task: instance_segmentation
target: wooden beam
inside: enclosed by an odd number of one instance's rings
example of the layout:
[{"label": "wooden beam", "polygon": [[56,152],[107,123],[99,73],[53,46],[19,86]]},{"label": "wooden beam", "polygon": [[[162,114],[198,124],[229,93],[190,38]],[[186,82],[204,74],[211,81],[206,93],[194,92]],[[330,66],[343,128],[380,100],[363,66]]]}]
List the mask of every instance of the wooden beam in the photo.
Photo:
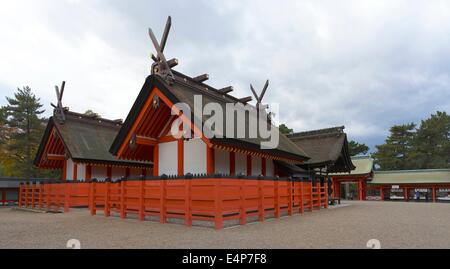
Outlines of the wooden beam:
[{"label": "wooden beam", "polygon": [[207,169],[207,174],[210,175],[214,174],[215,172],[215,151],[213,147],[208,147],[210,146],[206,145]]},{"label": "wooden beam", "polygon": [[77,181],[78,177],[77,179],[78,176],[77,174],[78,166],[77,168],[77,163],[74,162],[73,167],[73,180],[76,181]]},{"label": "wooden beam", "polygon": [[153,146],[157,144],[158,143],[157,139],[150,137],[149,137],[138,135],[136,137],[136,144],[138,145],[142,145]]},{"label": "wooden beam", "polygon": [[177,165],[178,175],[180,176],[184,175],[184,140],[182,139],[178,139],[177,146],[177,159],[178,167]]},{"label": "wooden beam", "polygon": [[232,86],[228,86],[228,87],[223,88],[218,91],[220,91],[225,94],[226,94],[233,91],[234,90]]},{"label": "wooden beam", "polygon": [[175,137],[171,136],[165,136],[160,138],[156,141],[159,143],[172,142],[178,140]]},{"label": "wooden beam", "polygon": [[235,152],[231,152],[229,153],[230,161],[230,175],[235,175]]},{"label": "wooden beam", "polygon": [[158,176],[159,174],[159,146],[157,145],[155,145],[153,151],[153,176]]},{"label": "wooden beam", "polygon": [[252,174],[252,157],[251,155],[247,155],[247,176],[251,176]]},{"label": "wooden beam", "polygon": [[251,96],[247,96],[247,97],[240,98],[239,101],[245,104],[246,103],[250,102],[251,100],[252,102],[252,97]]},{"label": "wooden beam", "polygon": [[195,81],[201,83],[209,79],[209,75],[207,74],[203,74],[201,75],[200,75],[196,77],[192,78]]},{"label": "wooden beam", "polygon": [[47,154],[47,160],[51,160],[64,161],[66,159],[65,155],[55,154]]}]

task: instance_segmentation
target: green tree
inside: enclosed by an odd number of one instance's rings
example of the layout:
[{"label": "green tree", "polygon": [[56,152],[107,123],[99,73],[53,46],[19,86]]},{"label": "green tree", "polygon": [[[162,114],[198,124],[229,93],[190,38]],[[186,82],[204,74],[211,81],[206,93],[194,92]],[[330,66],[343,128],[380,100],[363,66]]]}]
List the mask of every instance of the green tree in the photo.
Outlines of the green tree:
[{"label": "green tree", "polygon": [[415,136],[415,128],[416,126],[413,122],[408,124],[391,126],[390,130],[390,134],[387,138],[384,144],[376,146],[377,151],[371,156],[375,159],[375,163],[379,165],[381,169],[386,170],[405,169],[409,169],[413,168],[414,164],[410,161],[412,156],[415,155],[412,152],[413,144]]},{"label": "green tree", "polygon": [[282,123],[284,124],[280,124],[278,128],[279,128],[279,130],[281,133],[286,135],[291,134],[293,133],[293,129],[289,128],[286,124]]},{"label": "green tree", "polygon": [[13,98],[6,97],[8,105],[2,108],[6,116],[5,122],[10,131],[6,142],[4,146],[4,150],[7,154],[0,158],[8,176],[15,176],[29,178],[42,176],[44,173],[33,166],[33,160],[35,155],[42,135],[45,128],[46,119],[39,117],[45,111],[41,109],[40,99],[36,97],[28,86],[18,89]]},{"label": "green tree", "polygon": [[350,140],[348,143],[349,148],[350,156],[363,155],[367,154],[368,150],[369,152],[369,147],[363,143],[361,144],[353,140]]},{"label": "green tree", "polygon": [[450,168],[450,116],[445,112],[436,111],[438,112],[436,114],[432,114],[430,118],[421,121],[420,127],[417,130],[413,145],[414,147],[414,151],[412,161],[417,168],[425,169],[438,168]]}]

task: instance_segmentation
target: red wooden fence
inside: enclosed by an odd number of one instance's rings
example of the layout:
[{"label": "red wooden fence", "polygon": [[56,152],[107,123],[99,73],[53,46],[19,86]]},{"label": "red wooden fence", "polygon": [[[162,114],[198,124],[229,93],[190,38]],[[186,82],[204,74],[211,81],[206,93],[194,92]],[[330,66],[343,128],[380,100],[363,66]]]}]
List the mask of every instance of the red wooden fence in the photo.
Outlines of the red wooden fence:
[{"label": "red wooden fence", "polygon": [[281,180],[214,178],[205,179],[144,180],[125,180],[117,183],[105,182],[42,184],[21,184],[19,191],[19,206],[68,212],[70,207],[88,207],[93,216],[99,210],[103,211],[105,216],[110,216],[112,212],[117,214],[122,218],[126,218],[128,214],[137,214],[140,220],[144,220],[147,215],[159,217],[160,223],[165,223],[168,218],[183,218],[186,225],[191,226],[193,220],[214,221],[216,230],[222,228],[224,220],[239,220],[240,224],[246,224],[248,216],[257,216],[260,222],[268,216],[280,217],[283,212],[291,216],[295,212],[301,213],[328,206],[327,183],[320,187],[319,183],[304,182]]}]

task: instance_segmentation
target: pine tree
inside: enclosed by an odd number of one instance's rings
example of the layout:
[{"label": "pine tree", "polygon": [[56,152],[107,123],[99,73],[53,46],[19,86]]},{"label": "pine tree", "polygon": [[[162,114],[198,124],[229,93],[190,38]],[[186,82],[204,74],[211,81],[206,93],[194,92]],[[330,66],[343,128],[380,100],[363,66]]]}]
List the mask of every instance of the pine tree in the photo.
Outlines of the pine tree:
[{"label": "pine tree", "polygon": [[20,89],[19,87],[13,98],[6,97],[8,104],[3,109],[6,114],[6,118],[5,122],[10,131],[6,142],[5,149],[7,156],[2,156],[2,162],[7,163],[10,168],[10,176],[24,177],[28,179],[42,175],[42,172],[33,166],[33,160],[35,155],[42,135],[45,127],[45,123],[46,119],[39,117],[45,110],[41,110],[42,106],[39,99],[32,93],[30,88],[27,86]]},{"label": "pine tree", "polygon": [[350,140],[348,143],[349,150],[350,156],[363,155],[367,154],[368,150],[369,152],[369,147],[363,143],[361,144],[353,140]]},{"label": "pine tree", "polygon": [[375,158],[375,163],[380,166],[380,169],[385,170],[393,170],[410,169],[414,168],[414,164],[411,160],[413,156],[413,144],[415,137],[415,128],[416,126],[413,122],[408,124],[391,126],[390,130],[390,134],[387,138],[384,144],[376,146],[377,152],[371,156]]},{"label": "pine tree", "polygon": [[436,114],[432,114],[430,118],[421,121],[421,125],[417,130],[416,136],[414,142],[414,163],[417,168],[425,169],[438,168],[450,168],[450,116],[445,112],[436,111],[438,112]]},{"label": "pine tree", "polygon": [[286,135],[291,134],[293,133],[293,129],[289,128],[286,124],[280,124],[278,128],[279,128],[279,130],[281,133]]}]

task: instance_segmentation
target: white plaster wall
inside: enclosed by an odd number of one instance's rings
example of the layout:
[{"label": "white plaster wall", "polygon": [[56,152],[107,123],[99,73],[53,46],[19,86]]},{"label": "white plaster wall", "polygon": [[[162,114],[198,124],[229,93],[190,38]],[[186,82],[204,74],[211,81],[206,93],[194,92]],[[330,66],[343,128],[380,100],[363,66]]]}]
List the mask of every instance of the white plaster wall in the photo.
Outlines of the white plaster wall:
[{"label": "white plaster wall", "polygon": [[140,178],[140,177],[142,174],[142,169],[138,168],[130,168],[130,178]]},{"label": "white plaster wall", "polygon": [[80,180],[85,180],[85,164],[78,163],[77,166],[77,179]]},{"label": "white plaster wall", "polygon": [[260,157],[252,157],[252,176],[258,176],[262,174],[262,161]]},{"label": "white plaster wall", "polygon": [[177,173],[177,141],[173,141],[171,142],[163,143],[159,144],[159,161],[158,163],[159,175],[165,174],[168,175],[176,175]]},{"label": "white plaster wall", "polygon": [[222,150],[218,149],[215,149],[215,173],[228,174],[230,174],[230,153],[227,151]]},{"label": "white plaster wall", "polygon": [[207,145],[199,138],[194,138],[196,139],[191,139],[187,141],[184,141],[184,174],[189,173],[197,174],[200,173],[207,173],[206,154],[206,149]]},{"label": "white plaster wall", "polygon": [[271,159],[266,159],[266,176],[274,176],[274,167],[273,160]]},{"label": "white plaster wall", "polygon": [[111,175],[112,179],[119,179],[123,176],[125,176],[125,168],[117,167],[112,167]]},{"label": "white plaster wall", "polygon": [[66,160],[66,179],[69,180],[73,180],[73,168],[74,162],[73,164],[72,158],[71,160],[70,158]]},{"label": "white plaster wall", "polygon": [[236,175],[241,174],[239,173],[246,175],[247,173],[247,156],[243,154],[237,153],[235,153],[235,171]]},{"label": "white plaster wall", "polygon": [[105,179],[107,176],[107,168],[102,166],[92,166],[92,179],[96,178],[97,179]]}]

